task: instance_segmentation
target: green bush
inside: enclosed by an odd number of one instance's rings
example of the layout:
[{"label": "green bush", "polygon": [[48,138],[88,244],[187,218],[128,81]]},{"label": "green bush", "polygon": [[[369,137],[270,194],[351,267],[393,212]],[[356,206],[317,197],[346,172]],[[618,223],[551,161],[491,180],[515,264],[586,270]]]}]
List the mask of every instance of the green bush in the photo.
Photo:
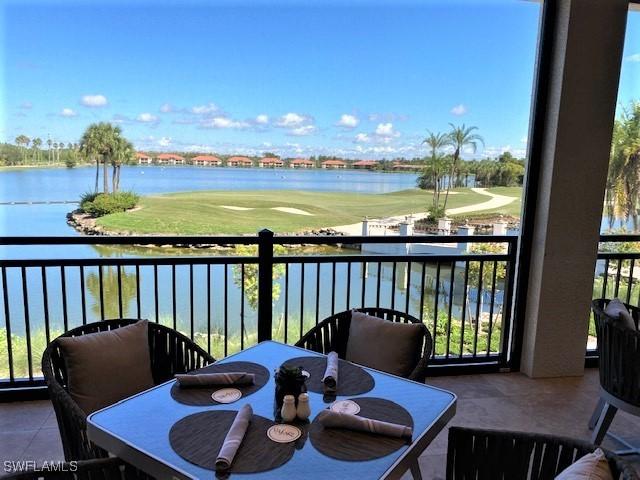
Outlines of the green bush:
[{"label": "green bush", "polygon": [[97,194],[84,194],[81,198],[80,209],[84,212],[89,214],[95,217],[99,217],[113,213],[122,212],[134,208],[139,200],[139,196],[133,192],[115,192],[117,193],[105,194],[101,193]]}]

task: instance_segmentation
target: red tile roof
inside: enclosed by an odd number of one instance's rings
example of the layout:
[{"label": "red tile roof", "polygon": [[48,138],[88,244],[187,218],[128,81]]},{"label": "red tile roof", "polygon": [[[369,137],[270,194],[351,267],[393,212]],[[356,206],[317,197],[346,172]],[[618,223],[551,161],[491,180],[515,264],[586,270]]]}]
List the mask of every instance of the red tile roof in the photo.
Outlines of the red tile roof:
[{"label": "red tile roof", "polygon": [[191,160],[198,161],[208,161],[221,162],[221,159],[215,156],[211,155],[199,155],[195,157]]},{"label": "red tile roof", "polygon": [[361,160],[354,163],[353,162],[353,166],[374,166],[378,163],[376,161],[372,160]]},{"label": "red tile roof", "polygon": [[184,157],[183,157],[179,155],[170,153],[165,153],[167,154],[162,154],[158,155],[157,159],[167,159],[184,160]]},{"label": "red tile roof", "polygon": [[297,158],[293,160],[290,162],[293,164],[315,164],[315,162],[309,159],[301,158]]},{"label": "red tile roof", "polygon": [[247,157],[241,156],[233,156],[228,159],[228,162],[250,163],[253,163],[251,159]]},{"label": "red tile roof", "polygon": [[151,158],[151,156],[143,152],[136,152],[136,157],[139,158]]},{"label": "red tile roof", "polygon": [[323,162],[322,161],[322,165],[345,165],[347,164],[343,161],[341,160],[337,160],[333,159],[335,160],[327,160]]}]

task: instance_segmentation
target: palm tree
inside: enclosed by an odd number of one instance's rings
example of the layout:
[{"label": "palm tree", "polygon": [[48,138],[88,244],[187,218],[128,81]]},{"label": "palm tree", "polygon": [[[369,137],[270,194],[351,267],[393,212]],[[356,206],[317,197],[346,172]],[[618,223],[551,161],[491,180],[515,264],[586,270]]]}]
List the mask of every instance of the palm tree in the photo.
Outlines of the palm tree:
[{"label": "palm tree", "polygon": [[99,169],[101,160],[103,165],[103,193],[109,193],[108,165],[113,162],[114,153],[116,152],[121,136],[121,128],[108,123],[101,122],[95,124],[91,124],[84,132],[80,142],[80,150],[89,158],[96,160],[96,176],[95,191],[98,192]]},{"label": "palm tree", "polygon": [[117,136],[114,143],[114,150],[112,160],[112,179],[113,191],[116,192],[119,190],[120,180],[120,173],[122,164],[129,164],[135,156],[135,150],[132,144],[123,137]]},{"label": "palm tree", "polygon": [[448,136],[449,136],[450,145],[454,148],[453,159],[447,184],[447,188],[445,198],[443,209],[446,211],[447,203],[450,189],[454,181],[459,165],[460,155],[463,149],[470,147],[475,154],[478,144],[481,143],[484,147],[484,139],[474,131],[478,130],[478,128],[474,126],[467,127],[464,125],[457,127],[450,123],[451,131]]},{"label": "palm tree", "polygon": [[442,183],[442,178],[446,165],[446,158],[440,153],[444,148],[450,144],[450,139],[447,134],[439,133],[435,133],[428,131],[428,136],[423,140],[422,144],[426,144],[430,149],[430,157],[427,161],[425,174],[430,175],[433,179],[433,186],[434,190],[433,201],[433,213],[436,215],[439,209]]},{"label": "palm tree", "polygon": [[23,164],[26,164],[26,146],[27,148],[31,140],[26,135],[20,134],[22,135],[18,135],[15,139],[15,143],[20,147],[24,147],[25,148],[21,148],[22,160],[23,158]]},{"label": "palm tree", "polygon": [[51,153],[52,141],[49,137],[47,141],[48,149],[48,163],[51,163]]},{"label": "palm tree", "polygon": [[42,144],[42,139],[38,137],[37,137],[32,140],[32,147],[34,148],[36,157],[36,161],[39,162],[40,160],[40,148]]},{"label": "palm tree", "polygon": [[608,217],[611,225],[616,216],[623,216],[627,219],[632,218],[634,230],[638,229],[639,224],[637,211],[640,198],[640,102],[636,101],[631,103],[630,107],[624,109],[614,126],[611,157],[607,181],[606,200]]}]

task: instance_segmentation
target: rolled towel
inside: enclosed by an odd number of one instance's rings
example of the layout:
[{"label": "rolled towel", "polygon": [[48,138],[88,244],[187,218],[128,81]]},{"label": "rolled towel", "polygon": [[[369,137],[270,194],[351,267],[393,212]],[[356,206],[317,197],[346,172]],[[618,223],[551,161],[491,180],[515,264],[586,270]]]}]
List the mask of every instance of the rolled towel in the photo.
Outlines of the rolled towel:
[{"label": "rolled towel", "polygon": [[413,431],[411,427],[402,425],[373,419],[351,414],[335,412],[331,410],[323,410],[317,417],[318,421],[326,428],[341,428],[377,434],[391,437],[411,439]]},{"label": "rolled towel", "polygon": [[213,373],[191,374],[176,374],[175,377],[180,387],[196,387],[222,385],[252,385],[255,381],[255,375],[250,373],[242,372],[226,372],[224,373]]},{"label": "rolled towel", "polygon": [[332,351],[327,356],[326,368],[324,374],[324,376],[322,380],[324,393],[327,394],[331,394],[335,395],[337,391],[338,381],[339,359],[337,353]]},{"label": "rolled towel", "polygon": [[242,442],[247,430],[253,414],[252,408],[249,404],[245,404],[238,412],[230,428],[218,453],[215,464],[216,471],[221,472],[225,471],[229,469]]}]

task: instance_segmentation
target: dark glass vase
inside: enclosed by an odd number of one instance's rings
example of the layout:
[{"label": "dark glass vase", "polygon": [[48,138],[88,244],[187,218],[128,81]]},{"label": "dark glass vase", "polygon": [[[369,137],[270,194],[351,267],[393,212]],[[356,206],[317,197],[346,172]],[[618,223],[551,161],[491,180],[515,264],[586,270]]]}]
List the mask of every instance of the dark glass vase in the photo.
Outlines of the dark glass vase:
[{"label": "dark glass vase", "polygon": [[274,375],[275,383],[274,416],[277,421],[281,421],[281,410],[285,395],[294,395],[296,407],[298,400],[298,396],[302,393],[307,392],[306,383],[306,378],[302,373],[302,368],[296,367],[281,366]]}]

